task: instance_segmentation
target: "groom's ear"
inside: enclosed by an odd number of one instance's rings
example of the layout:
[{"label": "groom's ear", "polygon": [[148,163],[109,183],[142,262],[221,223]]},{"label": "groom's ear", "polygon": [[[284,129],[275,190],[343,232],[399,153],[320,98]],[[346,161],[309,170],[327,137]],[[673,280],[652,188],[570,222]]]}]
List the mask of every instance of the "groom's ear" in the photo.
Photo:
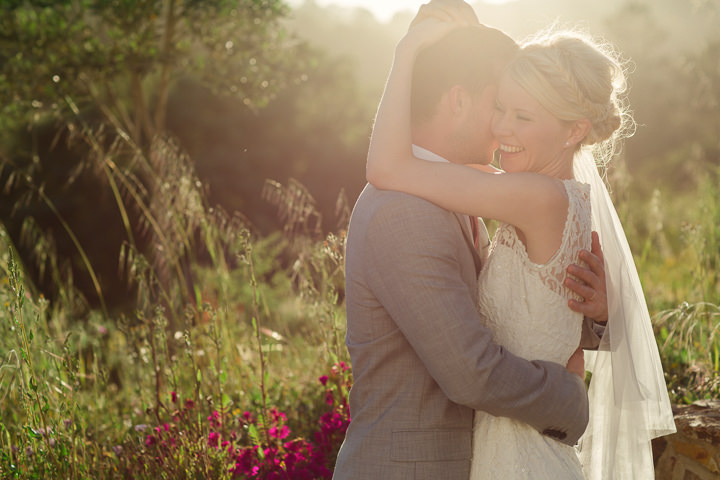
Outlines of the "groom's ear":
[{"label": "groom's ear", "polygon": [[470,105],[472,100],[466,89],[459,85],[455,85],[447,92],[447,98],[448,106],[453,115],[458,116],[463,114]]}]

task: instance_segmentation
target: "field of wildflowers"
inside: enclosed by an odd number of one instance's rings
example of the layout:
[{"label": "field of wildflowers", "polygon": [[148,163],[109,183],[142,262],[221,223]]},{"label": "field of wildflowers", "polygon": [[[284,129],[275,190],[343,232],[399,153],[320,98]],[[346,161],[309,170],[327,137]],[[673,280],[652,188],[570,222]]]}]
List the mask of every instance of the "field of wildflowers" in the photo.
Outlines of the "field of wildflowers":
[{"label": "field of wildflowers", "polygon": [[[8,234],[0,228],[0,398],[0,478],[329,478],[349,420],[347,397],[352,378],[343,339],[344,317],[342,301],[344,233],[315,236],[302,227],[307,217],[285,204],[288,225],[285,234],[257,238],[241,222],[207,206],[186,159],[168,144],[160,144],[154,152],[168,162],[161,181],[167,195],[139,205],[155,245],[167,246],[145,254],[131,240],[124,246],[120,262],[136,295],[134,310],[110,310],[103,301],[94,309],[73,287],[72,278],[50,251],[49,274],[62,280],[55,300],[48,300],[28,281]],[[296,206],[302,202],[296,187],[270,186],[277,198],[294,197]],[[201,249],[204,261],[192,258]],[[128,180],[120,171],[115,178]]]},{"label": "field of wildflowers", "polygon": [[[261,318],[243,316],[240,306],[204,303],[186,313],[201,320],[174,333],[167,330],[169,322],[159,306],[151,318],[119,319],[117,326],[95,313],[80,325],[71,324],[68,314],[28,289],[23,280],[21,268],[2,234],[0,241],[5,249],[0,267],[3,335],[0,341],[3,354],[0,376],[2,410],[0,428],[0,478],[285,478],[302,479],[331,478],[333,463],[349,420],[347,396],[351,383],[350,368],[342,351],[334,352],[321,320],[312,327],[283,335],[263,325],[266,316],[273,317],[264,303],[249,307]],[[316,310],[311,301],[297,297],[275,307],[309,314]],[[257,299],[265,295],[266,284],[257,285]]]}]

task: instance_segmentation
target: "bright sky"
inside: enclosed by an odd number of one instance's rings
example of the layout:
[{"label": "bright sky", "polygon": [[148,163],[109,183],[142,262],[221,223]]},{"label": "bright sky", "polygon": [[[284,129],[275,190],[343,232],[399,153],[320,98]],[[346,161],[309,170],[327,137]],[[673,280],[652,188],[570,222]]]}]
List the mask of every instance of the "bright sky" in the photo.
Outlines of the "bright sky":
[{"label": "bright sky", "polygon": [[[429,0],[314,0],[317,4],[323,6],[332,4],[345,7],[363,7],[371,11],[379,20],[384,21],[390,20],[396,12],[406,10],[416,11],[421,4],[428,3]],[[305,0],[287,0],[287,3],[292,6],[297,6],[303,4]],[[484,0],[485,3],[495,4],[506,3],[513,0]]]}]

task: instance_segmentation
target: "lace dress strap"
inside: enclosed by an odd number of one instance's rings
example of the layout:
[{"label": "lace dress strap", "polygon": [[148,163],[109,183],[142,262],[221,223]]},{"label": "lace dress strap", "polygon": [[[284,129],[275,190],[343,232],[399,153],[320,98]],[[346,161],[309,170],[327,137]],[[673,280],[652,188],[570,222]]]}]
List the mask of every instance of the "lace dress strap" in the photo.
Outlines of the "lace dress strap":
[{"label": "lace dress strap", "polygon": [[493,240],[493,249],[498,245],[504,245],[516,253],[529,273],[537,275],[550,290],[566,298],[575,298],[575,296],[563,283],[567,275],[566,270],[571,263],[580,263],[579,254],[580,249],[589,249],[591,242],[591,231],[590,186],[573,180],[562,180],[568,196],[568,210],[564,227],[561,243],[558,249],[548,261],[543,264],[537,264],[528,257],[526,247],[520,240],[514,226],[504,223],[500,225]]}]

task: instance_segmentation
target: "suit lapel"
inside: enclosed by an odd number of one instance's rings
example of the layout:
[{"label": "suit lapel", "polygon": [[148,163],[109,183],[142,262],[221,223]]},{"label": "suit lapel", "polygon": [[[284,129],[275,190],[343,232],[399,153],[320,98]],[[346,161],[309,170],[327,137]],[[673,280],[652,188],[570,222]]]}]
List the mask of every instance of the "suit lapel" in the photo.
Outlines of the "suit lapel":
[{"label": "suit lapel", "polygon": [[483,261],[479,254],[477,250],[475,249],[471,231],[470,231],[466,215],[455,213],[453,214],[460,225],[463,236],[468,247],[472,253],[476,273],[479,274],[480,270],[481,270]]},{"label": "suit lapel", "polygon": [[[480,239],[480,248],[483,253],[482,257],[475,247],[471,231],[469,229],[469,223],[466,215],[454,213],[455,216],[460,225],[465,241],[472,253],[476,273],[479,274],[485,257],[487,256],[488,241],[487,240],[487,232],[483,225],[481,228],[483,229],[485,243],[483,246],[483,238]],[[412,145],[412,150],[414,155],[419,158],[429,161],[448,162],[448,160],[432,152],[417,145]]]}]

